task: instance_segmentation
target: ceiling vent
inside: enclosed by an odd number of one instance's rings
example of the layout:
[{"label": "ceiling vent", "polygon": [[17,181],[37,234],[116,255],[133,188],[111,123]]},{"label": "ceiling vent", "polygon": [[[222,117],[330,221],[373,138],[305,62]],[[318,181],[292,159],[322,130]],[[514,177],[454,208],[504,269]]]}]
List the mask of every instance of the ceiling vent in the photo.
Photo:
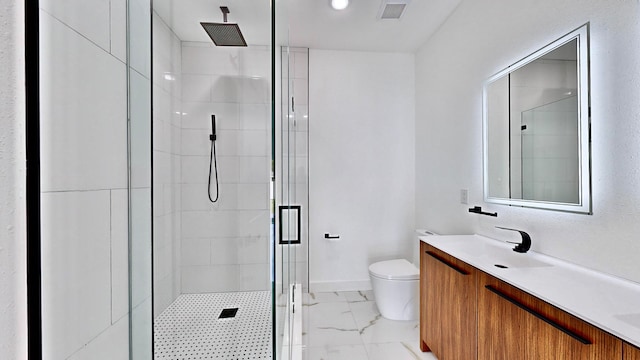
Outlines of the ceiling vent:
[{"label": "ceiling vent", "polygon": [[383,0],[380,9],[378,13],[378,19],[387,20],[399,20],[403,15],[407,6],[410,2],[410,0]]}]

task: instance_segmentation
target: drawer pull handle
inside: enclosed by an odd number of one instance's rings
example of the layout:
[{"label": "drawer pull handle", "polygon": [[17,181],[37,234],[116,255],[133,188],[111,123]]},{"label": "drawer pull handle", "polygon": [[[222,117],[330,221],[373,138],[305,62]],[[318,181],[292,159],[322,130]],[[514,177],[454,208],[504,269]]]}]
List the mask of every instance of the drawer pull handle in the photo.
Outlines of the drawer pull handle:
[{"label": "drawer pull handle", "polygon": [[591,344],[591,342],[583,337],[568,329],[554,321],[547,318],[543,315],[528,307],[508,295],[503,293],[497,289],[490,285],[485,285],[485,288],[490,291],[520,308],[524,310],[535,317],[541,320],[566,334],[585,345]]},{"label": "drawer pull handle", "polygon": [[435,253],[431,251],[426,251],[425,253],[430,256],[449,267],[459,273],[463,275],[469,275],[469,273],[465,271],[460,269],[442,258]]}]

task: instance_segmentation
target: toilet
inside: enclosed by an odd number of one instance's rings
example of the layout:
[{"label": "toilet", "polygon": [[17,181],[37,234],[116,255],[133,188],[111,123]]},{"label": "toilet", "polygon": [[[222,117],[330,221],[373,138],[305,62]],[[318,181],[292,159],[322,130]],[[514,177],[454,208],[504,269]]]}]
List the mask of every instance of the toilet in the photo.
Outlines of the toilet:
[{"label": "toilet", "polygon": [[419,315],[419,270],[415,265],[404,259],[386,260],[369,265],[369,273],[373,288],[374,297],[378,308],[382,316],[388,319],[395,320],[417,320]]}]

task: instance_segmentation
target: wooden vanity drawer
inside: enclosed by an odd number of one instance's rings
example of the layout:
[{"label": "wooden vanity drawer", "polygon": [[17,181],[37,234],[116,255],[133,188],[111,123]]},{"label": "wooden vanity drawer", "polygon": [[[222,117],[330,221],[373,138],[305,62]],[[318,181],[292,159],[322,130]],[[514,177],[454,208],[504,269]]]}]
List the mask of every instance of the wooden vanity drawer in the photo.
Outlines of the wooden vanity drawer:
[{"label": "wooden vanity drawer", "polygon": [[626,360],[640,360],[640,349],[636,347],[625,342],[623,345],[623,359]]},{"label": "wooden vanity drawer", "polygon": [[483,272],[478,271],[478,359],[502,359],[506,360],[519,359],[579,359],[583,360],[622,359],[622,341],[611,335],[545,302]]},{"label": "wooden vanity drawer", "polygon": [[476,279],[477,269],[433,247],[423,243],[421,247],[421,349],[425,351],[430,350],[440,360],[476,359]]}]

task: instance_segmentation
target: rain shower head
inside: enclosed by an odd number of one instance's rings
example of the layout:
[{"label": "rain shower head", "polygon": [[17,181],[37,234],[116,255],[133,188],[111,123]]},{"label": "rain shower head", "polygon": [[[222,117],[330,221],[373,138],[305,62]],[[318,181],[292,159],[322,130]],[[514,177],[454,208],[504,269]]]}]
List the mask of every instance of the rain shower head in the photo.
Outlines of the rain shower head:
[{"label": "rain shower head", "polygon": [[220,8],[223,14],[224,23],[214,23],[202,22],[200,23],[216,46],[235,46],[246,47],[247,44],[238,25],[237,24],[227,23],[227,14],[230,12],[227,6],[221,6]]}]

